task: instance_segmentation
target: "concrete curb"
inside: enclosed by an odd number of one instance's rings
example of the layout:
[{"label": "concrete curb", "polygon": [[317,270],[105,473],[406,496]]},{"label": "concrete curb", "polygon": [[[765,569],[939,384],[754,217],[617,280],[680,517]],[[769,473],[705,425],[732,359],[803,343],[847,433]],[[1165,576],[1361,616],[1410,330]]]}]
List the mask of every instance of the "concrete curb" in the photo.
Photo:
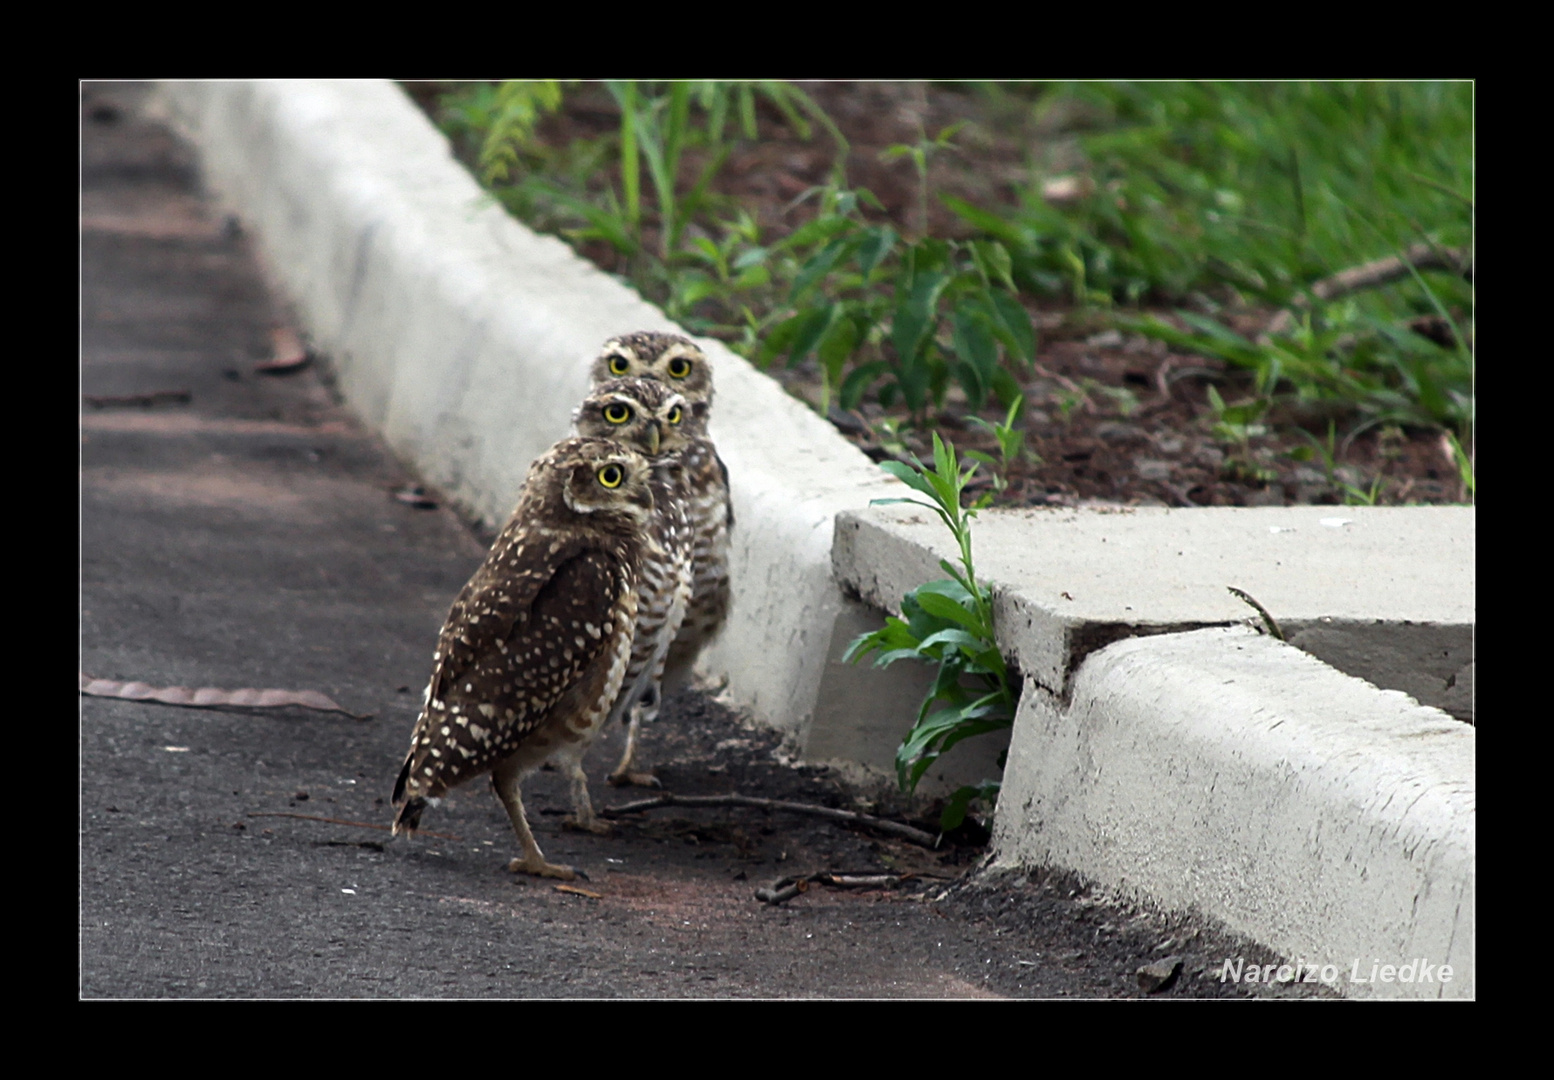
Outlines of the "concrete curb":
[{"label": "concrete curb", "polygon": [[[1393,691],[1347,676],[1295,648],[1242,627],[1130,638],[1091,654],[1076,672],[1067,705],[1031,680],[1024,687],[994,833],[998,866],[1061,865],[1168,908],[1195,907],[1291,958],[1341,972],[1340,989],[1355,996],[1471,997],[1474,993],[1475,739],[1473,728]],[[1453,968],[1451,982],[1363,983],[1373,964],[1401,966],[1417,960]]]},{"label": "concrete curb", "polygon": [[[1475,515],[1465,508],[1281,508],[1031,510],[984,515],[973,532],[978,573],[993,586],[997,638],[1025,678],[994,825],[994,867],[1061,865],[1135,898],[1204,912],[1287,955],[1340,971],[1343,991],[1358,996],[1472,996],[1476,729],[1403,691],[1459,708],[1453,676],[1471,681]],[[870,603],[886,606],[957,555],[943,527],[926,511],[896,505],[841,514],[832,559],[838,576]],[[1451,982],[1349,983],[1350,974],[1418,961],[1454,969]],[[1317,650],[1287,645],[1248,628],[1258,617],[1227,591],[1234,582],[1273,610],[1292,643],[1316,638]],[[1388,680],[1385,691],[1317,658],[1338,643],[1338,662]]]},{"label": "concrete curb", "polygon": [[[1274,948],[1318,962],[1403,963],[1417,956],[1461,966],[1447,994],[1472,994],[1473,729],[1248,632],[1223,629],[1248,614],[1233,600],[1203,616],[1042,621],[1054,602],[997,575],[1001,644],[1028,676],[994,831],[1000,865],[1052,862],[1173,907],[1198,907]],[[329,355],[350,405],[430,482],[490,525],[505,519],[529,461],[566,431],[595,349],[610,335],[632,329],[675,329],[658,310],[553,239],[533,235],[482,194],[423,115],[391,83],[306,81],[279,83],[180,83],[161,88],[172,113],[200,148],[207,185],[250,227],[274,279],[291,298],[315,347]],[[824,422],[716,341],[702,341],[717,370],[713,432],[735,483],[734,613],[702,666],[762,721],[788,733],[804,756],[888,770],[892,751],[923,692],[921,673],[871,671],[838,663],[846,643],[937,570],[943,540],[866,505],[902,490]],[[987,776],[998,745],[949,755],[926,788],[940,790]],[[903,553],[892,562],[857,541],[869,529]],[[1461,611],[1448,617],[1450,660],[1462,664]],[[1396,983],[1344,987],[1350,993],[1419,993]],[[1471,666],[1472,574],[1468,574],[1466,661]],[[1373,613],[1363,613],[1340,629],[1360,633]]]}]

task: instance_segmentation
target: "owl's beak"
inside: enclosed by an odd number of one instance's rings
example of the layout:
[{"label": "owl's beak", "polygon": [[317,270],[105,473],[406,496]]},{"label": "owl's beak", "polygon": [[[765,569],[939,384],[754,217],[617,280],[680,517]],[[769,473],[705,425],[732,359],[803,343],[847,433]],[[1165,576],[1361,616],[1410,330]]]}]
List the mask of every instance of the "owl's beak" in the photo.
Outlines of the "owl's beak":
[{"label": "owl's beak", "polygon": [[649,426],[649,434],[650,454],[657,455],[661,440],[660,425],[655,422]]}]

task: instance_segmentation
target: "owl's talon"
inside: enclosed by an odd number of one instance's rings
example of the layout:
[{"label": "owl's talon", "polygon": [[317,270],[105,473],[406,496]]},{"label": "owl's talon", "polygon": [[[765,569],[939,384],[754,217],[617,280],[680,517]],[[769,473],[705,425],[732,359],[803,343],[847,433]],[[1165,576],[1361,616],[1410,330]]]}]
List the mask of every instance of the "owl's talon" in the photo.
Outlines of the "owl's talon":
[{"label": "owl's talon", "polygon": [[595,819],[585,822],[573,816],[568,816],[562,820],[562,826],[564,830],[586,832],[601,836],[613,835],[613,828],[609,823]]},{"label": "owl's talon", "polygon": [[586,880],[587,875],[571,866],[547,863],[542,858],[531,862],[522,858],[513,858],[508,865],[508,871],[514,873],[523,873],[541,877],[570,881],[580,877]]}]

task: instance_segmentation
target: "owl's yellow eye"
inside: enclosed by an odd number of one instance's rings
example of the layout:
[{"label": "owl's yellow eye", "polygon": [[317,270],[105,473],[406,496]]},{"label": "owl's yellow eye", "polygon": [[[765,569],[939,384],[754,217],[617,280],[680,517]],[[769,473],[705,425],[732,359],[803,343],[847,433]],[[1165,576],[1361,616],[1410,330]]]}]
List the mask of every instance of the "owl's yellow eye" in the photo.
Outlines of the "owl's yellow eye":
[{"label": "owl's yellow eye", "polygon": [[667,422],[671,425],[677,425],[681,422],[683,415],[681,407],[677,405],[671,408],[666,417]]},{"label": "owl's yellow eye", "polygon": [[690,373],[691,367],[691,362],[683,357],[675,357],[668,362],[667,369],[672,378],[683,379]]},{"label": "owl's yellow eye", "polygon": [[612,403],[605,406],[603,413],[604,419],[613,424],[623,424],[631,418],[632,414],[629,407],[620,403]]},{"label": "owl's yellow eye", "polygon": [[600,469],[597,474],[598,481],[605,487],[611,489],[619,487],[624,478],[624,473],[620,466],[613,464],[609,464]]},{"label": "owl's yellow eye", "polygon": [[626,357],[619,354],[615,354],[610,357],[607,362],[608,369],[611,374],[618,376],[624,376],[630,371],[630,364]]}]

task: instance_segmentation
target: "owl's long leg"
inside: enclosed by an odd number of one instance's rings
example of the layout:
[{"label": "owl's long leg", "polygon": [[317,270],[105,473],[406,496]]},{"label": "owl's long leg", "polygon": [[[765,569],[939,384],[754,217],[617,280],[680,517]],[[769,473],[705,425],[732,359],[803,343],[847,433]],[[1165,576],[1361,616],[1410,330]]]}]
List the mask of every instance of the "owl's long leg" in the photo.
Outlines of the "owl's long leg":
[{"label": "owl's long leg", "polygon": [[627,729],[626,746],[619,764],[608,778],[613,786],[624,786],[628,785],[658,788],[662,786],[658,778],[650,771],[633,770],[632,765],[637,746],[641,722],[645,719],[650,721],[656,719],[658,710],[659,690],[655,683],[640,702],[631,709]]},{"label": "owl's long leg", "polygon": [[580,762],[569,762],[568,766],[574,809],[574,814],[563,819],[563,825],[567,828],[590,832],[599,835],[609,835],[614,831],[610,824],[597,818],[593,809],[588,790],[586,776]]},{"label": "owl's long leg", "polygon": [[650,679],[638,702],[630,709],[626,746],[620,763],[607,779],[614,786],[628,785],[658,788],[662,786],[658,778],[650,771],[632,770],[632,766],[642,720],[656,720],[663,696],[662,683],[671,648],[686,615],[691,595],[691,581],[687,570],[671,604],[661,631],[661,640],[652,661]]},{"label": "owl's long leg", "polygon": [[569,777],[574,813],[563,819],[563,826],[567,828],[602,835],[609,835],[614,831],[609,824],[597,818],[590,799],[586,774],[582,765],[582,758],[588,745],[586,740],[566,748],[553,759]]},{"label": "owl's long leg", "polygon": [[511,860],[508,871],[573,881],[579,876],[577,871],[571,866],[550,863],[546,861],[530,829],[522,802],[520,788],[523,770],[515,758],[510,758],[492,771],[492,786],[508,813],[517,838],[524,851],[524,857]]}]

